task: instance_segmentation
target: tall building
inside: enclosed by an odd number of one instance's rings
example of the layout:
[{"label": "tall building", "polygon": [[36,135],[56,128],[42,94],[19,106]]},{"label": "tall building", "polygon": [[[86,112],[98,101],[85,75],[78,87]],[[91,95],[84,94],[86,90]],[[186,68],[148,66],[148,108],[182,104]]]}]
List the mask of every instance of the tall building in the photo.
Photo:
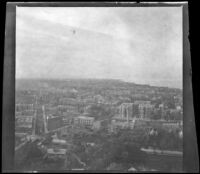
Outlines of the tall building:
[{"label": "tall building", "polygon": [[150,118],[151,112],[152,114],[153,104],[152,106],[150,101],[135,101],[134,104],[137,105],[138,105],[139,114],[139,118],[146,119],[146,118]]},{"label": "tall building", "polygon": [[138,116],[138,106],[133,103],[124,103],[122,104],[121,104],[119,109],[120,111],[120,116],[121,118],[129,120],[130,119]]},{"label": "tall building", "polygon": [[146,118],[150,118],[151,113],[152,111],[152,107],[153,109],[152,105],[148,104],[142,105],[143,104],[139,105],[139,117],[143,119]]}]

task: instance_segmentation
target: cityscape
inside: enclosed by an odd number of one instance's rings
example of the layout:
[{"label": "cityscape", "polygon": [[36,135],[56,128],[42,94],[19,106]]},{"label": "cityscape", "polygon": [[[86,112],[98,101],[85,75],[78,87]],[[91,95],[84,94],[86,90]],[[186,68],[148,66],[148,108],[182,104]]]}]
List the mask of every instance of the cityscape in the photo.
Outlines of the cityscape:
[{"label": "cityscape", "polygon": [[15,134],[15,167],[19,170],[96,170],[147,171],[182,171],[183,141],[183,121],[182,90],[174,88],[150,86],[151,85],[142,85],[109,79],[68,79],[64,80],[32,79],[16,79],[16,112],[15,117],[16,121]]},{"label": "cityscape", "polygon": [[86,7],[28,7],[16,6],[16,40],[15,93],[15,171],[70,171],[135,172],[183,172],[183,167],[183,45],[182,17],[183,11],[182,6],[178,7]]}]

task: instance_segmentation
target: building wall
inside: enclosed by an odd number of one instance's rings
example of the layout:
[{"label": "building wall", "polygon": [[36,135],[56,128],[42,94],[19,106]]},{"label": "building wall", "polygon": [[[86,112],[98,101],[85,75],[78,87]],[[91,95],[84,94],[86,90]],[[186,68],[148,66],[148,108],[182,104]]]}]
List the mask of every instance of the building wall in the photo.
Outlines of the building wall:
[{"label": "building wall", "polygon": [[47,119],[47,128],[49,131],[57,129],[61,127],[62,127],[62,117],[55,117]]},{"label": "building wall", "polygon": [[150,118],[152,112],[153,106],[150,104],[139,104],[139,118],[144,118],[142,119],[146,118]]},{"label": "building wall", "polygon": [[121,104],[119,109],[120,111],[120,116],[123,118],[138,118],[140,113],[139,106],[138,104],[132,103],[124,103],[122,104]]},{"label": "building wall", "polygon": [[31,129],[33,125],[33,117],[31,116],[18,116],[20,117],[16,117],[16,127],[20,127],[29,128]]},{"label": "building wall", "polygon": [[27,111],[32,110],[33,110],[33,104],[16,104],[15,107],[16,112],[26,111],[29,110]]},{"label": "building wall", "polygon": [[76,124],[85,125],[92,126],[94,121],[94,118],[92,117],[77,117],[74,119],[74,123]]}]

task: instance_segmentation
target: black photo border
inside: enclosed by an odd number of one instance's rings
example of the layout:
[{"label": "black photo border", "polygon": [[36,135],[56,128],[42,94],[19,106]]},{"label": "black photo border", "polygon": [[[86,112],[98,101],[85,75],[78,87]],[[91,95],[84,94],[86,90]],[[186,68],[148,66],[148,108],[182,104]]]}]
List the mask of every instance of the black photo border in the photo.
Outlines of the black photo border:
[{"label": "black photo border", "polygon": [[[125,2],[24,2],[8,2],[6,6],[5,34],[4,54],[3,75],[3,94],[2,117],[2,172],[16,172],[14,169],[14,161],[15,121],[15,54],[15,38],[16,30],[15,26],[16,22],[16,7],[83,7],[178,7],[182,6],[183,18],[183,116],[183,131],[184,139],[183,150],[184,148],[183,157],[183,172],[199,172],[199,161],[196,134],[195,120],[193,104],[192,79],[191,68],[191,64],[190,45],[188,36],[189,34],[188,2],[176,3],[153,3],[149,2],[147,3]],[[61,172],[69,172],[67,171],[58,171]],[[91,173],[91,171],[83,171]],[[96,173],[99,171],[92,171]],[[105,173],[107,171],[100,171]]]}]

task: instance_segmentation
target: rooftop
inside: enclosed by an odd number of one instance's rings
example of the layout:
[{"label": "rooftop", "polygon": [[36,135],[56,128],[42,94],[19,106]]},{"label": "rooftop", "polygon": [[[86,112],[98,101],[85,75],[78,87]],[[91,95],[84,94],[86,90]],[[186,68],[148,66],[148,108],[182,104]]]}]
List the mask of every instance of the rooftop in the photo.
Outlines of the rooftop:
[{"label": "rooftop", "polygon": [[64,154],[68,151],[65,149],[57,149],[49,148],[48,150],[47,148],[47,153],[50,154],[55,154],[62,155],[66,155]]},{"label": "rooftop", "polygon": [[84,116],[79,116],[76,118],[83,119],[87,119],[94,120],[94,117]]},{"label": "rooftop", "polygon": [[152,101],[148,101],[138,100],[133,103],[135,104],[150,104],[151,102]]}]

